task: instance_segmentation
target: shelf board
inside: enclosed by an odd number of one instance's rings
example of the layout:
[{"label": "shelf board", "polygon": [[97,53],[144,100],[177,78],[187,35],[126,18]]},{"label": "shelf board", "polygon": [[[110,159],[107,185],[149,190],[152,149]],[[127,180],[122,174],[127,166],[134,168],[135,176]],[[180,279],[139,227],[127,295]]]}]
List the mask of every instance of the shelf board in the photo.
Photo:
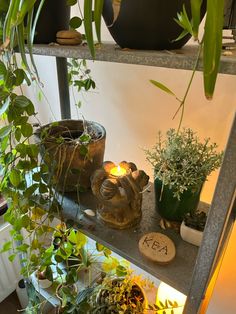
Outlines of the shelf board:
[{"label": "shelf board", "polygon": [[[104,43],[102,46],[96,49],[96,61],[102,61],[120,63],[143,65],[169,68],[190,70],[193,68],[197,54],[198,47],[195,45],[187,45],[181,49],[168,51],[167,50],[157,51],[122,49],[111,43]],[[70,58],[77,58],[91,60],[91,56],[87,46],[63,46],[56,44],[51,44],[49,45],[34,45],[33,50],[33,54],[40,55]],[[222,55],[219,73],[236,75],[236,51],[232,49],[232,55],[228,56]],[[198,70],[202,70],[202,61],[199,62]]]},{"label": "shelf board", "polygon": [[[172,230],[165,231],[165,234],[169,236],[175,243],[177,253],[175,259],[168,265],[159,265],[154,262],[148,260],[140,254],[138,247],[139,239],[145,234],[149,232],[164,232],[159,226],[160,217],[155,210],[154,205],[154,200],[153,186],[143,194],[143,204],[142,208],[143,216],[141,222],[134,228],[122,230],[115,230],[103,225],[96,217],[89,217],[82,211],[87,208],[96,209],[98,205],[97,202],[91,193],[85,193],[80,196],[80,200],[81,208],[77,203],[75,194],[71,193],[64,196],[63,201],[63,216],[73,220],[76,228],[78,228],[91,238],[108,247],[113,251],[154,276],[160,280],[165,282],[185,294],[189,292],[191,278],[195,263],[198,251],[197,247],[183,241],[180,236]],[[201,202],[201,206],[205,205]]]}]

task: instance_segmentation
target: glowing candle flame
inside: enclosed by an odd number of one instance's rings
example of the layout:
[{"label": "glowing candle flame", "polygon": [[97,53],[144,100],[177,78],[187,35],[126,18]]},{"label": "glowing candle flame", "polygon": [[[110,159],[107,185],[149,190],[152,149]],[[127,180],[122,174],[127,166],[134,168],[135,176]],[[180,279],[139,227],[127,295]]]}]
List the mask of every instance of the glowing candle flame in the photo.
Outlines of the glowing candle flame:
[{"label": "glowing candle flame", "polygon": [[118,177],[122,176],[126,174],[126,169],[122,168],[119,164],[118,166],[112,168],[110,172],[111,175]]}]

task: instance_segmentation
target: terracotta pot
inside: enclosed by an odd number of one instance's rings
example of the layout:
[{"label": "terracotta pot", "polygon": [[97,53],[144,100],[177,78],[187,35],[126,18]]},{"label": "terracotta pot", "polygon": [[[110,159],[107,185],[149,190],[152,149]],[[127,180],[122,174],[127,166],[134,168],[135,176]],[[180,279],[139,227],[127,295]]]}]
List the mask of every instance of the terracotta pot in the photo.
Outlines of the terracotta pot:
[{"label": "terracotta pot", "polygon": [[[103,162],[105,147],[106,132],[103,126],[95,122],[90,121],[86,121],[89,134],[93,134],[92,139],[87,146],[88,153],[85,157],[81,149],[82,145],[75,141],[70,140],[78,138],[83,132],[83,120],[63,120],[55,123],[46,125],[36,131],[36,136],[39,140],[43,132],[47,130],[47,134],[41,143],[42,157],[46,151],[50,157],[45,160],[54,176],[54,183],[59,191],[63,191],[67,192],[72,191],[77,191],[77,186],[81,190],[86,190],[91,187],[90,178],[96,169],[100,168]],[[60,138],[64,137],[64,143],[60,142]]]},{"label": "terracotta pot", "polygon": [[[112,36],[118,45],[123,48],[142,49],[152,49],[156,50],[167,49],[176,49],[181,47],[190,39],[190,35],[185,36],[184,38],[178,41],[174,41],[182,32],[183,29],[173,20],[177,17],[177,12],[181,12],[184,4],[189,17],[191,18],[190,0],[129,0],[121,1],[120,10],[119,9],[119,4],[112,6],[113,0],[104,0],[104,5],[103,16],[107,26]],[[205,8],[206,0],[204,3],[202,10],[202,18],[205,12]]]}]

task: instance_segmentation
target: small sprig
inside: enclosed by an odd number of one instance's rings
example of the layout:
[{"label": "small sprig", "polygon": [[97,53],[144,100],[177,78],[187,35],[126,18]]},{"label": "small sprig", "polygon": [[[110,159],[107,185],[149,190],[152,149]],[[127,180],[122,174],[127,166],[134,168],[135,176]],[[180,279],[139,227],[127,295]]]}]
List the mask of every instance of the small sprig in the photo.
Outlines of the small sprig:
[{"label": "small sprig", "polygon": [[148,310],[152,311],[157,314],[165,314],[167,313],[174,314],[174,309],[178,308],[180,307],[176,301],[173,301],[173,302],[167,299],[166,301],[165,299],[165,305],[163,302],[159,301],[158,300],[158,304],[148,305]]}]

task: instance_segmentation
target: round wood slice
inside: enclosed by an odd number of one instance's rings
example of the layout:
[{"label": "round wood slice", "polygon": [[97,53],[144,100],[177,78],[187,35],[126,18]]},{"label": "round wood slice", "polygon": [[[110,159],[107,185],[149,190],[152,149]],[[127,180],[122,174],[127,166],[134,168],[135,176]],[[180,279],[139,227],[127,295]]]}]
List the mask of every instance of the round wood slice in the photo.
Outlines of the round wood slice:
[{"label": "round wood slice", "polygon": [[175,246],[172,240],[164,234],[154,232],[146,234],[140,239],[139,244],[139,249],[142,254],[149,259],[158,263],[163,264],[167,264],[171,262],[174,258],[176,254],[176,251]]}]

